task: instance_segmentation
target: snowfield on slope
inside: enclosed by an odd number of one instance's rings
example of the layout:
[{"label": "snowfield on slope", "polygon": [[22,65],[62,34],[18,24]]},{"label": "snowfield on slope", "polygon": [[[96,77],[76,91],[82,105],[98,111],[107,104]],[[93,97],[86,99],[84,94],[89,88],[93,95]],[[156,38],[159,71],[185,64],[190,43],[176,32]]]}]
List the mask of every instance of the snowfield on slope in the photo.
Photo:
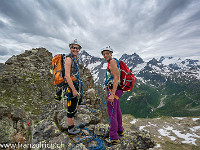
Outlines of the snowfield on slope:
[{"label": "snowfield on slope", "polygon": [[[139,128],[139,130],[144,130],[149,132],[155,137],[156,137],[162,141],[168,141],[176,143],[183,143],[191,145],[196,145],[194,146],[200,147],[200,117],[193,118],[191,117],[165,117],[161,118],[143,119],[142,118],[138,119],[139,118],[131,120],[130,123],[131,124]],[[157,143],[157,147],[162,147],[162,143]]]}]

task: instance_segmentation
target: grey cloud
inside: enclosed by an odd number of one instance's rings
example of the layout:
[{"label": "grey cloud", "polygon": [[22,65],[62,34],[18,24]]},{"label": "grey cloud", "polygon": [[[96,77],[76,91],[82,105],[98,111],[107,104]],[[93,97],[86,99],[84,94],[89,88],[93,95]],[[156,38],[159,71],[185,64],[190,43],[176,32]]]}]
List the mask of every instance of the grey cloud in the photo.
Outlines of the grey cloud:
[{"label": "grey cloud", "polygon": [[4,56],[8,54],[9,54],[9,50],[5,47],[0,45],[0,56]]},{"label": "grey cloud", "polygon": [[0,22],[0,28],[4,28],[5,26],[5,25],[1,20]]},{"label": "grey cloud", "polygon": [[[60,23],[63,19],[59,17],[63,15],[63,13],[59,11],[63,9],[58,8],[59,6],[53,4],[55,3],[49,3],[49,1],[31,1],[27,2],[21,1],[17,1],[11,0],[7,1],[3,0],[4,1],[0,1],[0,9],[3,14],[13,20],[15,26],[13,27],[19,32],[32,34],[36,35],[49,36],[56,37],[60,36],[55,34],[59,29]],[[66,15],[64,19],[68,20]]]},{"label": "grey cloud", "polygon": [[34,13],[31,8],[26,5],[28,3],[24,3],[21,1],[17,1],[11,0],[7,1],[3,0],[4,1],[0,1],[0,7],[1,13],[2,13],[6,16],[13,20],[17,25],[24,24],[24,26],[30,26],[32,22],[36,21],[37,19],[37,17],[35,17]]},{"label": "grey cloud", "polygon": [[161,0],[160,2],[159,0],[158,7],[157,5],[158,9],[157,13],[155,17],[154,19],[153,17],[153,29],[155,30],[157,29],[164,24],[165,24],[172,18],[176,17],[177,14],[182,13],[185,9],[186,11],[186,9],[191,2],[192,1],[184,0],[169,0],[165,1]]},{"label": "grey cloud", "polygon": [[197,11],[197,12],[193,14],[189,19],[188,17],[188,22],[196,22],[196,21],[200,22],[200,10]]},{"label": "grey cloud", "polygon": [[[53,53],[62,52],[63,49],[68,49],[68,43],[77,38],[90,53],[92,55],[98,56],[97,51],[105,45],[109,44],[116,50],[116,54],[119,58],[122,53],[130,53],[135,52],[144,56],[157,55],[163,52],[167,55],[170,54],[174,55],[174,51],[186,55],[182,51],[186,52],[190,49],[198,47],[195,42],[191,42],[187,45],[184,44],[188,41],[198,41],[200,37],[199,21],[200,13],[199,9],[200,3],[194,0],[156,0],[158,1],[150,0],[143,1],[139,0],[94,0],[84,0],[79,2],[72,0],[60,0],[56,1],[50,0],[30,0],[26,1],[22,0],[0,0],[0,45],[6,47],[8,46],[9,51],[28,47],[45,47]],[[1,15],[9,20],[9,24],[6,24],[1,21]],[[185,16],[188,16],[184,19],[179,19]],[[190,51],[191,55],[195,51]],[[177,18],[181,21],[176,21]],[[1,43],[2,40],[6,41]]]}]

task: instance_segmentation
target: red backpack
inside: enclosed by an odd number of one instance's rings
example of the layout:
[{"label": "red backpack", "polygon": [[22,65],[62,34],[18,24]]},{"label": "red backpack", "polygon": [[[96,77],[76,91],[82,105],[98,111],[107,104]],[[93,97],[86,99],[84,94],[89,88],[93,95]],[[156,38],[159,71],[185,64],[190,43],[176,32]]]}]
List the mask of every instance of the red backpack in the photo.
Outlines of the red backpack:
[{"label": "red backpack", "polygon": [[[127,66],[123,61],[119,61],[115,58],[113,58],[117,61],[117,65],[119,69],[120,67],[120,86],[123,91],[131,91],[133,89],[135,81],[135,77],[134,76]],[[108,71],[109,69],[109,63],[111,62],[108,62]]]}]

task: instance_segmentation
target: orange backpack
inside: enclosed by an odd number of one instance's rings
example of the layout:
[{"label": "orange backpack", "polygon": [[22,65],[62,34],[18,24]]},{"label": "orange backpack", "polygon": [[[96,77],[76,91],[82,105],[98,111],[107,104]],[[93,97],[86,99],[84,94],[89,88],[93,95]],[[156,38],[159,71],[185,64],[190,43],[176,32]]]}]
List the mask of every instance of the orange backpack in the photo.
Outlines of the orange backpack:
[{"label": "orange backpack", "polygon": [[58,86],[59,87],[63,86],[66,82],[65,77],[64,79],[65,75],[65,71],[64,62],[64,58],[65,54],[57,54],[59,55],[55,55],[52,60],[53,71],[54,85]]}]

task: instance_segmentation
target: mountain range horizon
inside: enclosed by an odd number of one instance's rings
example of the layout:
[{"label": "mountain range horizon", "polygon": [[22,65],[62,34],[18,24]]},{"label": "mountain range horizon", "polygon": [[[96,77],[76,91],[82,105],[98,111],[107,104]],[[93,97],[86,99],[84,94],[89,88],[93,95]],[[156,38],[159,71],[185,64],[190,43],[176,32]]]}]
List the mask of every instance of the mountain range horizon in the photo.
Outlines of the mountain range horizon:
[{"label": "mountain range horizon", "polygon": [[[144,60],[146,62],[152,60],[154,58],[158,60],[159,59],[162,57],[168,58],[172,57],[173,58],[179,58],[183,59],[187,60],[185,59],[199,60],[199,56],[193,56],[181,57],[170,55],[166,55],[164,56],[160,56],[147,58],[143,58],[141,57],[143,61]],[[96,58],[103,58],[100,53],[100,57],[95,56],[91,54],[85,50],[84,49],[80,51],[79,54],[84,53],[86,52],[87,54]],[[131,54],[123,53],[121,56],[121,57],[113,57],[119,59],[123,56],[124,55],[129,55],[127,56],[133,55],[135,54],[140,56],[140,55],[135,52],[134,52]],[[0,60],[0,63],[4,63],[10,58],[8,55],[7,57],[2,60]],[[63,51],[63,54],[68,53],[69,53],[69,50],[66,51],[68,52]],[[19,52],[21,53],[13,55],[11,57],[14,56],[18,55],[23,52]],[[54,55],[61,54],[59,53],[54,53],[56,54],[51,53]],[[43,47],[37,47],[40,48],[45,48]]]},{"label": "mountain range horizon", "polygon": [[[154,59],[152,58],[158,59],[162,57],[167,58],[172,58],[170,57],[174,58],[189,59],[198,60],[199,58],[199,56],[194,56],[180,57],[171,55],[163,56],[162,55],[157,57],[146,58],[146,59],[141,57],[144,61],[148,61]],[[130,56],[135,54],[139,56],[141,56],[135,52],[134,52],[131,54],[123,53],[120,58],[118,57],[113,57],[119,59],[124,55],[126,55]],[[99,58],[99,57],[91,55],[92,54],[88,54],[90,53],[86,51],[88,50],[82,50],[78,53],[81,54],[86,52],[88,55],[98,58]],[[100,54],[100,57],[101,58],[104,58],[102,57],[101,56]]]}]

